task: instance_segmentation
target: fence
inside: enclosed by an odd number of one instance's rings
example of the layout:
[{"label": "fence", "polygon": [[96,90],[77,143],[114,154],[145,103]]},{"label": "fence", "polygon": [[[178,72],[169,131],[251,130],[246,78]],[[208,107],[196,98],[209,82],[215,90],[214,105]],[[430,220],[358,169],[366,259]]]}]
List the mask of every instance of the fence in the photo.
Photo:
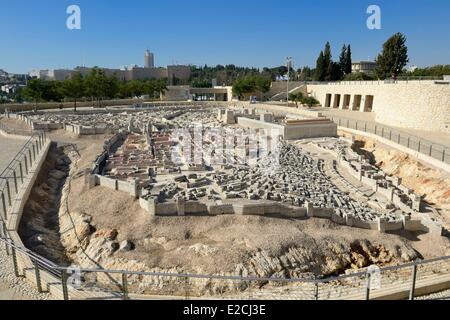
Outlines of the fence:
[{"label": "fence", "polygon": [[[362,300],[386,298],[401,299],[414,299],[416,296],[448,288],[450,281],[450,256],[379,269],[375,268],[368,272],[362,272],[323,279],[269,278],[191,274],[164,273],[156,272],[137,272],[122,270],[70,268],[59,266],[25,248],[17,246],[8,236],[8,232],[3,225],[0,231],[0,240],[5,246],[7,252],[13,262],[15,275],[22,278],[27,273],[33,277],[32,281],[39,292],[48,292],[51,286],[58,286],[64,300],[85,298],[98,299],[216,299],[239,300],[243,299],[256,300],[260,299],[299,300],[324,300],[351,299]],[[31,262],[32,267],[20,268],[20,262],[27,259]],[[42,277],[45,272],[47,281]]]},{"label": "fence", "polygon": [[6,134],[13,135],[26,136],[30,136],[32,135],[32,131],[31,129],[27,130],[21,129],[11,128],[0,122],[0,130],[6,133]]},{"label": "fence", "polygon": [[[15,199],[26,179],[34,163],[43,149],[47,139],[45,132],[36,132],[30,137],[14,158],[5,168],[0,174],[0,209],[1,215],[6,221],[8,218],[8,210],[13,204]],[[13,132],[18,135],[20,131],[9,130],[9,132]],[[21,131],[20,133],[26,133]]]},{"label": "fence", "polygon": [[450,164],[450,148],[446,146],[436,143],[388,126],[373,122],[369,122],[330,115],[329,118],[339,125],[341,127],[362,131],[367,133],[374,134],[417,152],[421,153],[435,159],[445,163]]}]

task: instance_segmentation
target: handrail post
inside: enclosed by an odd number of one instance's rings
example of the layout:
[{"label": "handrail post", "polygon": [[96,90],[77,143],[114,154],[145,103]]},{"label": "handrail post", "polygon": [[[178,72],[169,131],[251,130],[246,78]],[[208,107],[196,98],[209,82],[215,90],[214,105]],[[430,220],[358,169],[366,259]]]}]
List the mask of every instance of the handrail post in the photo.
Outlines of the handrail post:
[{"label": "handrail post", "polygon": [[442,162],[445,162],[445,147],[442,152]]},{"label": "handrail post", "polygon": [[314,298],[317,302],[319,299],[319,283],[316,281],[314,284]]},{"label": "handrail post", "polygon": [[69,300],[67,284],[67,279],[68,279],[66,270],[64,269],[62,269],[61,272],[61,280],[62,284],[63,298],[65,300]]},{"label": "handrail post", "polygon": [[19,168],[21,183],[23,184],[24,181],[23,172],[22,162],[20,160],[19,164]]},{"label": "handrail post", "polygon": [[7,212],[6,203],[5,199],[4,192],[1,192],[1,197],[2,207],[4,215],[4,220],[7,220],[8,219]]},{"label": "handrail post", "polygon": [[14,169],[13,172],[14,183],[15,191],[16,195],[18,192],[18,188],[17,179],[16,172]]},{"label": "handrail post", "polygon": [[25,154],[24,153],[25,167],[25,171],[28,176],[29,171],[28,170],[28,168],[27,155]]},{"label": "handrail post", "polygon": [[8,199],[8,203],[10,207],[12,205],[11,196],[10,188],[9,184],[9,180],[7,178],[6,183],[7,191]]},{"label": "handrail post", "polygon": [[367,272],[366,277],[366,291],[365,300],[370,300],[370,289],[371,273],[369,272]]},{"label": "handrail post", "polygon": [[184,277],[185,293],[185,300],[189,300],[189,296],[188,281],[188,277],[186,277],[188,276]]},{"label": "handrail post", "polygon": [[14,268],[14,272],[16,277],[20,277],[20,276],[18,268],[17,256],[16,251],[14,246],[12,244],[11,248],[12,254],[12,259]]},{"label": "handrail post", "polygon": [[127,275],[126,273],[122,273],[122,286],[123,296],[123,300],[129,300],[128,290],[128,286]]},{"label": "handrail post", "polygon": [[35,260],[33,261],[35,270],[36,283],[39,294],[43,292],[41,280],[39,267],[37,261]]},{"label": "handrail post", "polygon": [[415,290],[417,274],[417,265],[418,264],[414,263],[412,271],[411,287],[409,296],[409,300],[414,300]]},{"label": "handrail post", "polygon": [[1,221],[3,233],[4,233],[5,243],[4,241],[5,245],[5,249],[6,253],[8,256],[10,255],[8,241],[8,233],[6,225],[4,221]]}]

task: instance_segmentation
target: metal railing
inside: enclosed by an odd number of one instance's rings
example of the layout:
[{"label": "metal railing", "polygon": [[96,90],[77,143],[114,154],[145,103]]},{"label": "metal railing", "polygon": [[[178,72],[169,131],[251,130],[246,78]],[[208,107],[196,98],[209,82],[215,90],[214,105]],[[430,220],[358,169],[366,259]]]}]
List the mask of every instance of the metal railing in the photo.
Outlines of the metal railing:
[{"label": "metal railing", "polygon": [[35,132],[30,137],[16,155],[0,174],[0,215],[4,220],[8,220],[8,209],[13,206],[15,199],[21,188],[40,153],[43,149],[47,138],[45,132]]},{"label": "metal railing", "polygon": [[333,115],[328,116],[333,121],[338,124],[338,126],[356,130],[377,135],[409,149],[413,150],[445,163],[450,164],[450,147],[440,144],[431,141],[405,132],[398,129],[383,125],[378,123],[352,119]]},{"label": "metal railing", "polygon": [[[416,290],[425,283],[437,284],[450,281],[450,256],[376,269],[376,272],[361,272],[322,279],[313,279],[233,276],[152,272],[139,272],[124,270],[116,270],[61,267],[25,248],[17,246],[9,237],[3,223],[0,229],[0,240],[4,245],[13,263],[15,275],[22,278],[27,270],[33,269],[37,292],[45,292],[41,275],[45,271],[54,278],[51,285],[60,285],[63,299],[71,299],[81,293],[84,297],[92,299],[159,299],[163,298],[174,299],[200,299],[209,298],[213,299],[246,300],[270,299],[289,300],[316,300],[355,299],[362,300],[386,296],[383,291],[392,294],[396,287],[398,292],[406,292],[410,301],[416,297]],[[30,260],[33,267],[26,266],[21,269],[18,262],[20,255]]]},{"label": "metal railing", "polygon": [[0,122],[0,130],[8,134],[13,135],[26,136],[30,136],[32,135],[32,131],[31,129],[27,130],[23,129],[11,128],[4,124],[5,123]]}]

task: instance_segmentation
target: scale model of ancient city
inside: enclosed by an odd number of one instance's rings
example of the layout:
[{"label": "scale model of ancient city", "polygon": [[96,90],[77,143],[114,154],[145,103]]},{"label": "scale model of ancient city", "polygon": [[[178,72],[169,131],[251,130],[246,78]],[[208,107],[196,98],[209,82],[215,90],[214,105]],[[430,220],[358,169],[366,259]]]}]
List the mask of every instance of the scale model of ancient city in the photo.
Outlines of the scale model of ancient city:
[{"label": "scale model of ancient city", "polygon": [[[279,79],[270,83],[265,90],[243,89],[237,85],[202,87],[169,83],[148,95],[145,90],[131,99],[107,99],[73,95],[62,103],[39,101],[19,104],[7,103],[0,105],[0,168],[3,172],[0,180],[1,248],[2,275],[0,282],[16,281],[10,290],[22,290],[23,298],[40,299],[154,298],[273,299],[404,299],[435,294],[449,288],[450,168],[450,78],[445,76],[434,80],[403,80],[397,79],[326,82]],[[27,82],[81,81],[96,76],[146,85],[145,78],[189,79],[192,67],[176,66],[153,68],[153,54],[145,52],[146,68],[128,70],[92,69],[38,71]],[[374,67],[373,63],[353,62],[353,75]]]}]

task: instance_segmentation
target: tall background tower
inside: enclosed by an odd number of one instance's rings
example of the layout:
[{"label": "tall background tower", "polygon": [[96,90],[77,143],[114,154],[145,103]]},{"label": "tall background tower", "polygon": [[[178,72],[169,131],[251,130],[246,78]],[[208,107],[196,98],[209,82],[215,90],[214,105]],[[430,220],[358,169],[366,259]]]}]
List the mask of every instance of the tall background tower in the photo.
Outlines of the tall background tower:
[{"label": "tall background tower", "polygon": [[152,53],[148,50],[146,50],[144,56],[144,64],[145,68],[154,68],[154,54]]}]

